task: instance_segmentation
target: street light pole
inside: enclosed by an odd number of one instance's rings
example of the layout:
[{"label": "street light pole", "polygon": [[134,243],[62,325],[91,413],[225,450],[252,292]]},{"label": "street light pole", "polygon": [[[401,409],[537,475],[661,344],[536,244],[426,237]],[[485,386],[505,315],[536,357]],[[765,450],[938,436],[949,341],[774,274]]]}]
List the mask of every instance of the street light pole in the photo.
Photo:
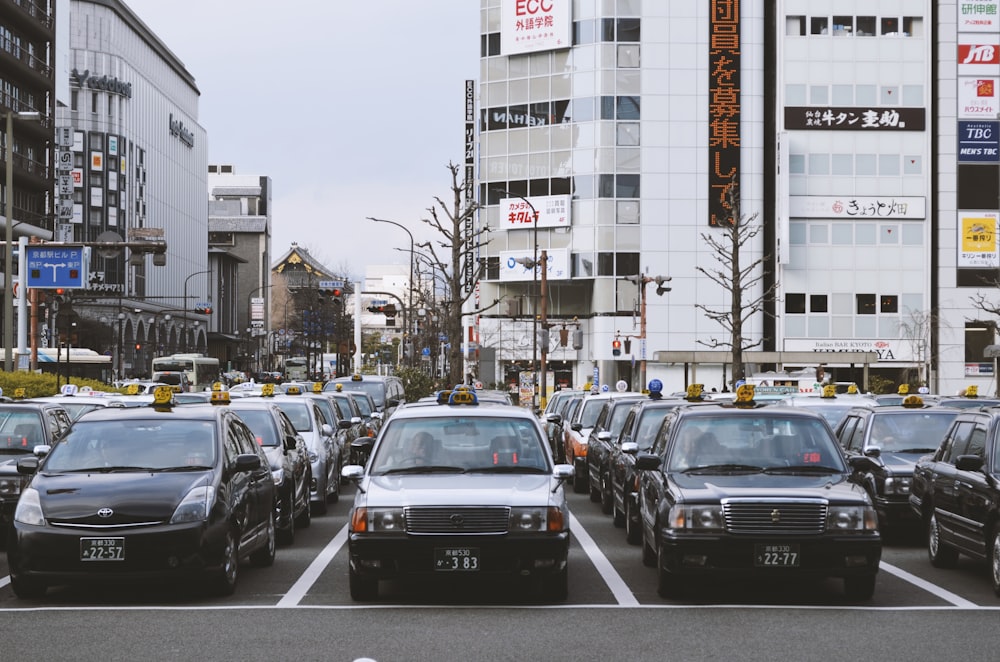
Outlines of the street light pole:
[{"label": "street light pole", "polygon": [[[410,230],[403,225],[397,222],[389,220],[371,217],[367,217],[370,221],[392,224],[404,230],[409,237],[410,241],[409,277],[408,286],[408,303],[407,308],[404,312],[403,320],[405,329],[403,342],[406,343],[406,338],[412,335],[411,323],[412,319],[413,297],[414,261],[414,253],[415,247],[414,238]],[[412,365],[413,358],[411,352],[410,365]]]},{"label": "street light pole", "polygon": [[670,277],[658,276],[652,277],[640,275],[629,276],[625,279],[637,284],[640,302],[640,333],[639,337],[640,343],[639,382],[639,390],[646,389],[646,370],[647,366],[646,353],[646,303],[645,286],[652,281],[657,284],[657,295],[661,296],[672,289],[664,284],[672,279]]},{"label": "street light pole", "polygon": [[187,315],[188,307],[188,298],[187,293],[188,283],[191,278],[195,276],[204,274],[211,273],[211,269],[208,269],[190,274],[185,278],[183,288],[183,305],[184,327],[184,337],[183,348],[186,353],[188,346],[188,319]]},{"label": "street light pole", "polygon": [[[14,284],[13,265],[13,185],[14,155],[13,118],[39,120],[41,114],[37,112],[17,112],[9,108],[6,113],[5,154],[6,179],[5,184],[5,219],[6,223],[5,248],[5,281],[3,331],[4,345],[4,370],[8,372],[13,371],[13,322],[14,312],[13,289]],[[21,287],[21,296],[25,296],[23,281]]]}]

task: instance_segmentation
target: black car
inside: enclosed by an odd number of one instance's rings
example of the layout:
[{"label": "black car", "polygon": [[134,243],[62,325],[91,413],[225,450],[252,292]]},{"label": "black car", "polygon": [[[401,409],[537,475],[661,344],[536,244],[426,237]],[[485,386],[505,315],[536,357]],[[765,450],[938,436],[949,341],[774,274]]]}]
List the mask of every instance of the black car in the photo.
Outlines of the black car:
[{"label": "black car", "polygon": [[872,464],[855,475],[855,480],[865,487],[876,509],[883,534],[894,528],[915,526],[918,522],[908,502],[915,463],[920,457],[936,450],[959,410],[948,407],[925,407],[918,396],[909,396],[911,400],[909,405],[871,407],[865,406],[850,409],[835,430],[839,442],[848,456],[866,456],[872,458]]},{"label": "black car", "polygon": [[[676,407],[666,414],[650,453],[637,455],[636,466],[640,472],[639,499],[643,563],[656,567],[660,596],[673,597],[696,580],[708,577],[762,577],[777,581],[796,581],[805,578],[843,577],[845,592],[850,599],[867,600],[873,595],[882,549],[876,513],[865,490],[850,480],[852,471],[822,415],[799,408],[772,406],[755,408],[701,404]],[[870,463],[870,458],[860,457],[857,464]],[[737,405],[744,405],[742,393],[737,396]]]},{"label": "black car", "polygon": [[10,401],[0,403],[0,524],[5,530],[11,522],[15,507],[28,478],[17,471],[17,463],[21,458],[32,455],[38,447],[40,452],[66,435],[71,427],[73,418],[62,405],[52,402]]},{"label": "black car", "polygon": [[343,438],[343,443],[341,448],[342,456],[342,467],[351,464],[358,464],[359,458],[366,457],[374,438],[368,435],[358,403],[349,394],[336,391],[326,391],[322,394],[330,398],[336,409],[338,416],[338,429]]},{"label": "black car", "polygon": [[587,469],[590,501],[601,504],[602,511],[606,514],[612,514],[611,463],[612,449],[623,427],[632,403],[645,397],[637,394],[633,397],[626,397],[610,399],[603,405],[596,421],[590,432],[588,439],[585,463]]},{"label": "black car", "polygon": [[929,561],[937,568],[955,568],[960,554],[988,561],[993,590],[1000,597],[1000,463],[1000,407],[991,407],[977,410],[965,409],[956,416],[937,450],[919,460],[915,468],[909,501],[912,508],[925,527]]},{"label": "black car", "polygon": [[620,433],[612,448],[610,461],[611,471],[612,505],[613,521],[615,526],[626,527],[626,541],[637,546],[641,540],[638,505],[638,474],[635,468],[636,454],[649,452],[663,419],[669,410],[686,403],[682,398],[665,398],[657,399],[647,398],[632,403]]},{"label": "black car", "polygon": [[278,541],[284,544],[291,544],[294,540],[296,528],[306,528],[311,524],[310,490],[312,478],[308,447],[286,414],[270,399],[237,398],[231,401],[229,406],[237,412],[254,434],[258,443],[267,457],[276,489],[275,512]]},{"label": "black car", "polygon": [[48,586],[78,582],[199,580],[219,594],[231,594],[236,587],[241,559],[248,556],[255,565],[270,566],[275,559],[275,489],[266,457],[250,429],[232,408],[210,405],[169,406],[169,392],[157,393],[158,406],[96,411],[84,415],[44,458],[29,457],[18,460],[18,471],[33,476],[20,497],[9,534],[7,551],[12,589],[21,598],[42,597]]}]

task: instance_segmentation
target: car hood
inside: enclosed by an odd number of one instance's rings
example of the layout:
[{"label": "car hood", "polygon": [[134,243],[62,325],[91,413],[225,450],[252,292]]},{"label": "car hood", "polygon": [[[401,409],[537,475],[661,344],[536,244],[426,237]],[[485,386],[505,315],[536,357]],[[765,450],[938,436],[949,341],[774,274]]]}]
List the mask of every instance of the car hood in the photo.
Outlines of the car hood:
[{"label": "car hood", "polygon": [[363,486],[365,493],[361,495],[369,507],[386,506],[495,505],[516,506],[536,506],[550,503],[555,479],[551,475],[533,474],[500,474],[496,475],[435,473],[422,475],[397,475],[368,477]]},{"label": "car hood", "polygon": [[[195,486],[210,483],[211,472],[198,471],[177,473],[93,473],[37,474],[30,485],[38,490],[43,512],[47,520],[80,524],[117,525],[132,523],[168,521],[183,498]],[[110,509],[114,513],[108,517],[98,517],[97,512],[102,509]]]},{"label": "car hood", "polygon": [[913,474],[915,465],[919,459],[929,454],[928,452],[906,453],[882,452],[879,458],[888,471],[896,475],[900,475]]},{"label": "car hood", "polygon": [[726,498],[818,498],[830,500],[865,501],[865,493],[858,485],[847,481],[847,474],[812,475],[782,474],[778,475],[761,473],[728,475],[720,474],[701,475],[697,474],[671,473],[669,478],[681,492],[685,501],[709,500],[713,501]]},{"label": "car hood", "polygon": [[7,475],[17,475],[17,462],[20,458],[32,456],[30,452],[26,452],[24,453],[0,455],[0,474]]}]

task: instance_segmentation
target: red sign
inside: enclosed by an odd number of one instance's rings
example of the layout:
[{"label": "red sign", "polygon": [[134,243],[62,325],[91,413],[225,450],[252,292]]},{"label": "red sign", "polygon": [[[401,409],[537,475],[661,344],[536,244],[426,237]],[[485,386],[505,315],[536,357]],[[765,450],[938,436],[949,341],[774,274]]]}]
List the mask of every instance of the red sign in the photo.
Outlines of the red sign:
[{"label": "red sign", "polygon": [[958,44],[958,64],[963,65],[1000,65],[1000,48],[995,44]]}]

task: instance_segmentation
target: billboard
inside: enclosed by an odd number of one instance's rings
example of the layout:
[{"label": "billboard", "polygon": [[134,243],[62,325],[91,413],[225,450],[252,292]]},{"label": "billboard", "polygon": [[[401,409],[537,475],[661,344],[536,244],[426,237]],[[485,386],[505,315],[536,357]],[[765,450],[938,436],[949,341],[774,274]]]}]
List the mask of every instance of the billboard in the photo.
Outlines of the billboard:
[{"label": "billboard", "polygon": [[501,10],[501,55],[512,55],[550,50],[571,48],[573,23],[572,24],[571,0],[503,0]]},{"label": "billboard", "polygon": [[[500,251],[500,263],[499,276],[501,281],[531,281],[536,279],[536,270],[539,280],[541,275],[540,268],[533,269],[526,265],[531,263],[534,259],[534,252],[532,248],[528,250],[508,251]],[[570,278],[569,249],[546,249],[547,264],[546,275],[546,280],[566,280]],[[539,261],[541,261],[541,251],[539,251]]]},{"label": "billboard", "polygon": [[510,197],[501,199],[499,230],[530,229],[535,228],[533,210],[538,213],[537,228],[569,227],[570,209],[570,195],[555,195],[553,196],[532,196],[525,199]]},{"label": "billboard", "polygon": [[997,225],[998,211],[967,211],[959,210],[958,239],[958,250],[957,266],[961,268],[994,268],[999,267],[997,241]]}]

